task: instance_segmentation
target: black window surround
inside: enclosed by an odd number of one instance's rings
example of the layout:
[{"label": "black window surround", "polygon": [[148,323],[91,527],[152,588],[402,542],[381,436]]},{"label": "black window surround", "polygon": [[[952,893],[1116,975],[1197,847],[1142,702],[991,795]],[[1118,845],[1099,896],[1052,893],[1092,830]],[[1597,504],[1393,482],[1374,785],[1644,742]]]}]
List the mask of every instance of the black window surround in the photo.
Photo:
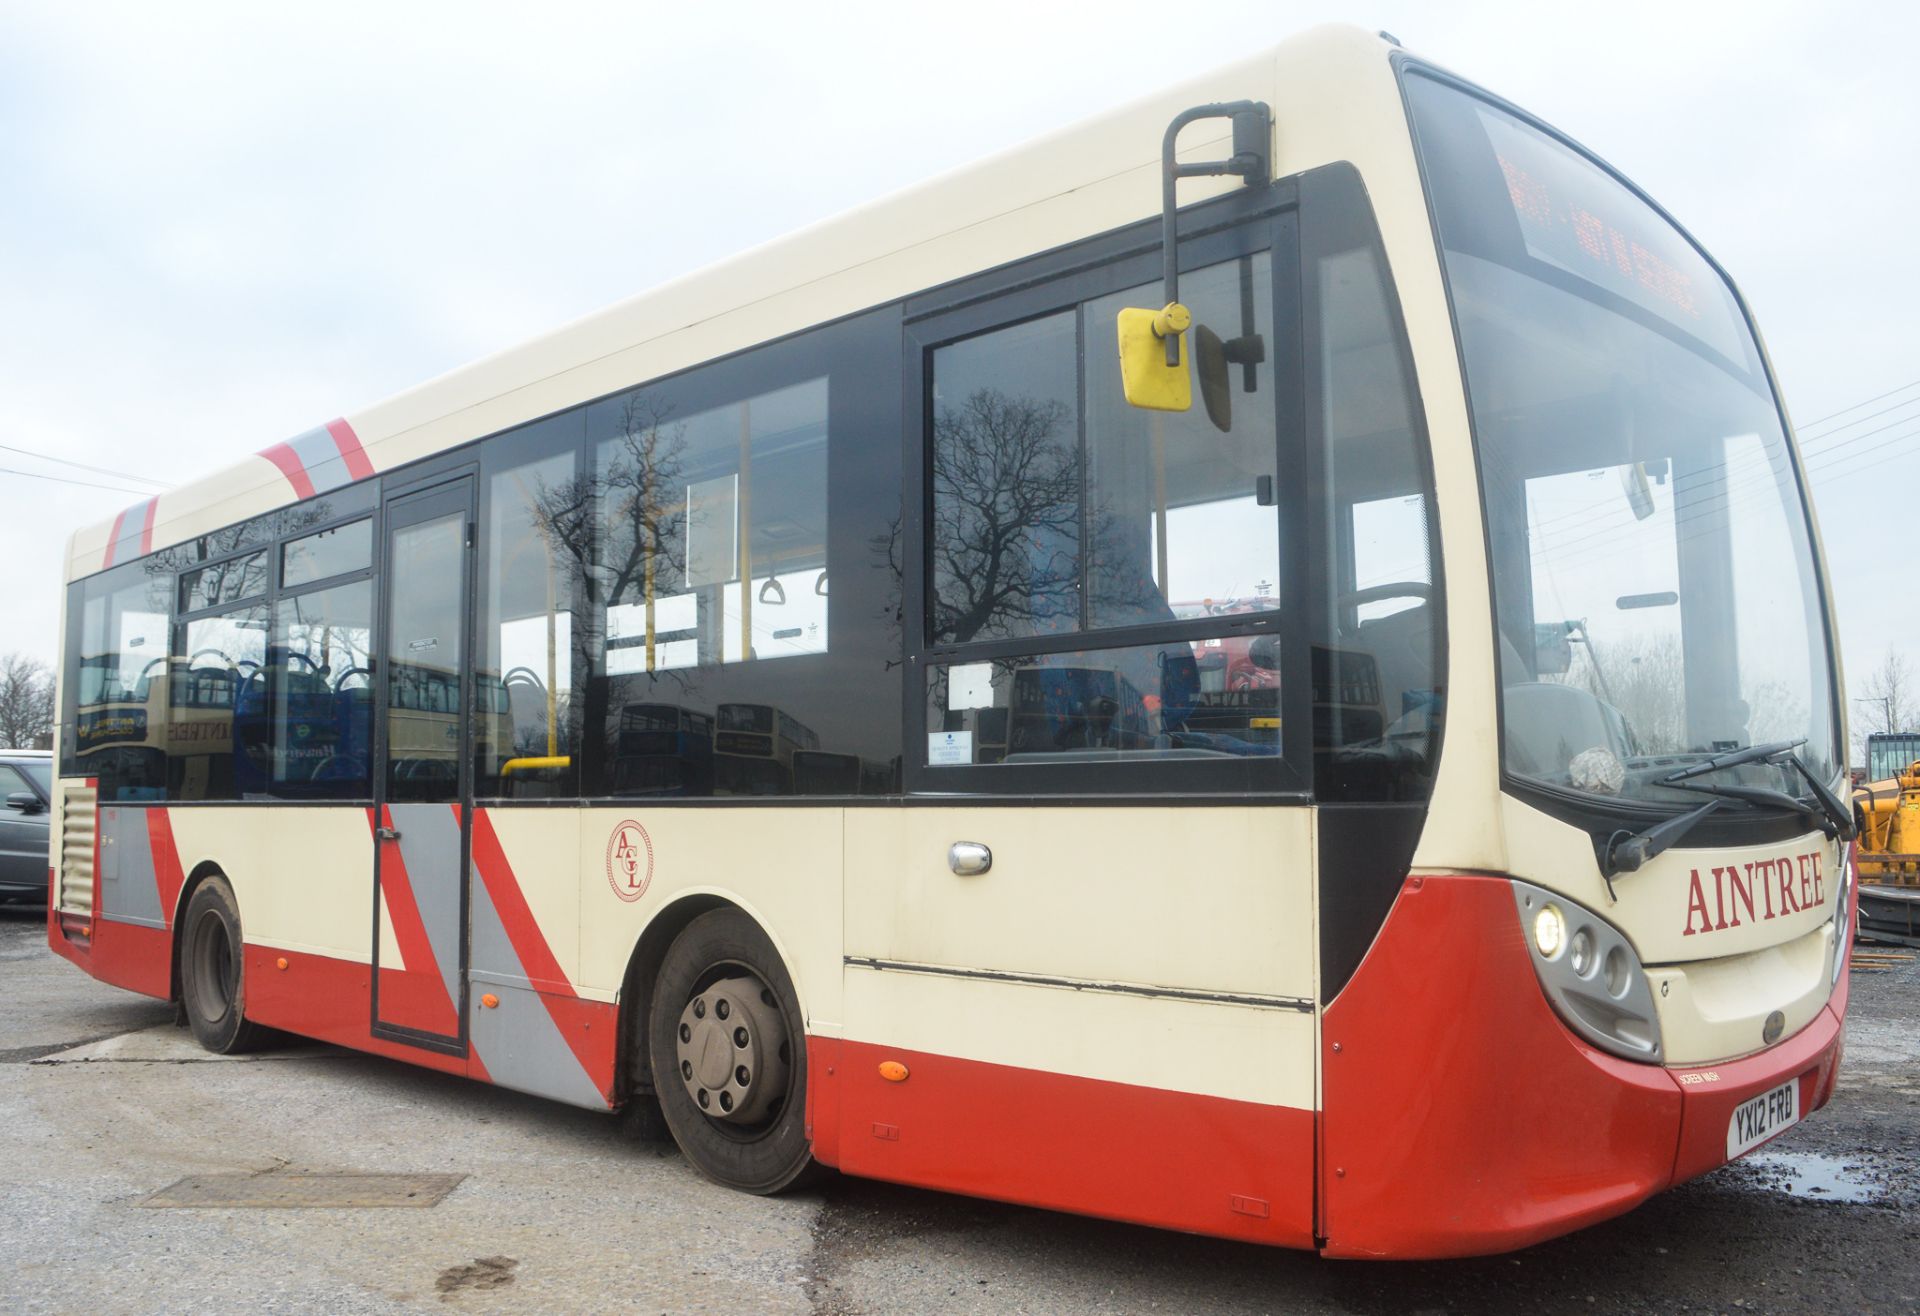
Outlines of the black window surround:
[{"label": "black window surround", "polygon": [[[1278,636],[1282,725],[1306,729],[1311,720],[1306,631],[1306,523],[1299,272],[1297,190],[1292,179],[1190,208],[1180,215],[1179,263],[1183,272],[1264,251],[1271,253],[1275,343],[1270,355],[1278,403],[1278,497],[1281,610],[938,645],[930,633],[933,561],[926,540],[932,522],[933,353],[946,344],[1081,306],[1085,302],[1154,281],[1161,271],[1157,225],[1143,225],[954,285],[909,302],[903,367],[907,488],[919,492],[907,502],[906,616],[910,618],[903,703],[905,788],[910,795],[1191,796],[1290,795],[1305,800],[1311,778],[1311,738],[1298,732],[1283,739],[1279,756],[929,766],[927,684],[936,669],[949,664],[1231,637]],[[1084,326],[1080,350],[1107,339],[1098,326]]]},{"label": "black window surround", "polygon": [[[878,500],[892,495],[842,469],[896,441],[906,495],[897,510],[903,577],[890,612],[903,620],[888,665],[898,690],[865,689],[861,697],[898,703],[878,718],[899,721],[900,769],[891,795],[639,799],[604,794],[594,737],[583,737],[580,784],[560,798],[488,800],[517,807],[561,807],[607,800],[628,806],[874,804],[913,798],[1137,803],[1141,796],[1192,802],[1247,797],[1305,803],[1313,782],[1311,620],[1324,602],[1326,583],[1313,580],[1311,546],[1332,533],[1308,493],[1323,476],[1307,413],[1315,397],[1304,333],[1313,290],[1302,288],[1300,199],[1311,198],[1336,166],[1190,206],[1180,214],[1180,266],[1193,269],[1257,251],[1271,253],[1280,537],[1279,611],[935,647],[927,632],[931,351],[942,344],[1156,280],[1161,270],[1158,220],[1145,221],[624,389],[667,388],[690,410],[834,370],[831,428],[860,436],[832,447],[830,483]],[[1261,634],[1280,639],[1281,716],[1290,730],[1279,757],[928,767],[926,686],[932,667],[950,662]],[[215,535],[150,555],[149,568],[179,573],[269,550],[271,589],[248,600],[183,614],[175,574],[171,624],[177,652],[185,623],[375,576],[385,553],[380,501],[436,481],[458,466],[488,473],[499,461],[570,449],[589,470],[593,446],[584,428],[549,447],[535,432],[579,417],[601,397],[325,494],[346,511],[299,525],[301,511],[322,499],[281,508]],[[283,589],[279,579],[286,543],[370,516],[376,550],[374,567]],[[901,393],[882,405],[866,396],[851,410],[840,372],[852,369],[874,378],[877,395],[897,363]],[[839,504],[827,531],[838,560],[872,550]],[[575,672],[575,682],[607,679],[597,666]],[[237,546],[215,558],[204,547],[223,538]],[[475,594],[484,590],[485,554],[476,562]],[[863,641],[872,655],[887,645],[877,632]],[[779,666],[814,662],[817,656],[783,659]]]}]

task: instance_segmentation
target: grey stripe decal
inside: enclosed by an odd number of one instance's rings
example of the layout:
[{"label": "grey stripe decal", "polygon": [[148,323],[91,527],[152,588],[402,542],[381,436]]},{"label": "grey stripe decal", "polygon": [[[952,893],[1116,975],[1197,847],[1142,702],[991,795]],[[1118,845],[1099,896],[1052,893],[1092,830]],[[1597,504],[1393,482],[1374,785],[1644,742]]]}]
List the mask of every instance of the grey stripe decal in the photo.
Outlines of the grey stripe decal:
[{"label": "grey stripe decal", "polygon": [[[460,1000],[460,860],[461,831],[451,803],[430,804],[397,804],[389,806],[393,827],[400,832],[399,848],[416,903],[450,1000],[458,1012]],[[407,965],[410,972],[421,966]]]},{"label": "grey stripe decal", "polygon": [[[475,1052],[494,1084],[602,1112],[609,1105],[580,1064],[537,992],[523,986],[500,986],[494,992],[499,1004],[491,1009],[479,1005],[477,991],[470,1039]],[[475,966],[484,966],[488,978],[508,977],[524,982],[527,978],[483,881],[476,870],[472,882],[471,907]]]},{"label": "grey stripe decal", "polygon": [[349,483],[352,479],[338,446],[327,428],[323,426],[305,432],[286,441],[303,465],[317,493],[323,493]]},{"label": "grey stripe decal", "polygon": [[1010,971],[975,969],[845,955],[843,962],[848,967],[1061,988],[1090,992],[1242,1006],[1311,1013],[1315,1006],[1310,999],[1267,995],[1224,993],[1201,990],[1052,976]]},{"label": "grey stripe decal", "polygon": [[161,909],[145,810],[102,805],[97,820],[100,854],[101,916],[110,920],[161,929],[166,927]]}]

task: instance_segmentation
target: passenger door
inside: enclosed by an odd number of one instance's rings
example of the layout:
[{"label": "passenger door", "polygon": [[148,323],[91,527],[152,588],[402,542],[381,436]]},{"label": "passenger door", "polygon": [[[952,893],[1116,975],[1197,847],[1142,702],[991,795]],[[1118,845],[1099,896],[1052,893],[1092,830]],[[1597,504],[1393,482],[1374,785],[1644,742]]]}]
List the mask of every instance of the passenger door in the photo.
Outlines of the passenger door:
[{"label": "passenger door", "polygon": [[[1197,1231],[1311,1246],[1315,1089],[1313,814],[1307,799],[1311,722],[1300,588],[1302,515],[1284,499],[1301,485],[1292,433],[1299,395],[1294,215],[1286,211],[1201,231],[1182,245],[1183,288],[1210,359],[1190,413],[1144,412],[1124,405],[1113,346],[1119,308],[1159,304],[1157,252],[957,307],[910,322],[910,398],[918,401],[916,468],[925,492],[910,515],[909,608],[906,721],[908,808],[847,813],[846,1017],[838,1162],[853,1172]],[[905,1066],[904,1082],[884,1078],[883,1062]]]},{"label": "passenger door", "polygon": [[474,480],[462,475],[385,501],[385,549],[381,617],[383,643],[376,684],[378,773],[375,784],[376,917],[373,1033],[378,1036],[456,1055],[467,1052],[466,973],[468,951],[465,873],[471,810],[470,706],[472,674],[466,656],[471,631]]}]

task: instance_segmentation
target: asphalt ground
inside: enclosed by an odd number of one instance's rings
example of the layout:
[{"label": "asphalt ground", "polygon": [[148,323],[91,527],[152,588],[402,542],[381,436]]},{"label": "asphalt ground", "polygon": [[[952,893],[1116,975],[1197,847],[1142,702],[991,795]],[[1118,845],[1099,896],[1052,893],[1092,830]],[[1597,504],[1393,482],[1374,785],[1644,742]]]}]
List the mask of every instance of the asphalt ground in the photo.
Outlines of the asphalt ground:
[{"label": "asphalt ground", "polygon": [[[0,910],[0,1312],[457,1312],[974,1313],[1896,1312],[1920,1309],[1920,959],[1855,974],[1845,1063],[1836,1100],[1752,1158],[1670,1192],[1608,1224],[1509,1256],[1450,1263],[1353,1264],[835,1177],[816,1190],[769,1200],[711,1187],[668,1146],[625,1141],[611,1119],[334,1048],[295,1045],[244,1059],[206,1058],[163,1005],[101,985],[47,951],[40,912]],[[186,1177],[240,1173],[275,1187],[309,1171],[465,1176],[433,1207],[157,1208],[142,1202]]]}]

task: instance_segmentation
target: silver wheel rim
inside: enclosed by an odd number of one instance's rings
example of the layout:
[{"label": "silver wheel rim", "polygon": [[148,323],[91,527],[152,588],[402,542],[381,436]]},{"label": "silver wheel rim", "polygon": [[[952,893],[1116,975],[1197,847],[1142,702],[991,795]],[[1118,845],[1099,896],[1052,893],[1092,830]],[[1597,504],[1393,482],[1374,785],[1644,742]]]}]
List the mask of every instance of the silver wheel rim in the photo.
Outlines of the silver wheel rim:
[{"label": "silver wheel rim", "polygon": [[760,1124],[776,1113],[788,1090],[791,1069],[789,1032],[772,991],[753,974],[737,973],[705,985],[684,1006],[676,1030],[676,1062],[679,1075],[697,1109],[716,1123],[738,1126]]}]

